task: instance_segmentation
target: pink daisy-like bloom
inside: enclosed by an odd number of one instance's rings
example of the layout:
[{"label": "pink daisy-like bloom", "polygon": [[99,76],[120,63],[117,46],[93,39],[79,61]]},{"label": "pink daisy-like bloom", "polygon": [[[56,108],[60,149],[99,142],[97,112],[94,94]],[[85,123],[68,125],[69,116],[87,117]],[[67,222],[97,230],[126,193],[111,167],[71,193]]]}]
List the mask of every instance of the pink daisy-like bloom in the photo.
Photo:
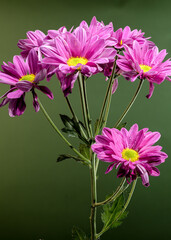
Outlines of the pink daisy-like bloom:
[{"label": "pink daisy-like bloom", "polygon": [[38,30],[34,31],[28,31],[26,35],[27,35],[27,39],[22,39],[18,41],[18,44],[17,44],[20,49],[22,49],[22,50],[21,54],[23,58],[26,58],[28,55],[31,49],[35,49],[36,50],[38,54],[38,58],[41,59],[42,59],[42,55],[40,49],[40,48],[44,43],[45,45],[45,40],[46,36],[42,31]]},{"label": "pink daisy-like bloom", "polygon": [[159,84],[161,84],[165,79],[170,81],[169,75],[170,77],[171,73],[171,63],[170,59],[169,59],[164,62],[162,62],[167,54],[165,49],[159,52],[157,46],[150,48],[147,42],[142,45],[141,45],[136,41],[133,42],[133,48],[125,47],[124,56],[119,56],[119,60],[118,58],[117,63],[121,71],[121,73],[125,78],[127,80],[134,81],[138,78],[143,79],[147,79],[149,82],[150,87],[148,96],[146,97],[149,98],[152,96],[154,89],[154,83]]},{"label": "pink daisy-like bloom", "polygon": [[4,99],[1,101],[0,107],[1,107],[9,103],[9,114],[11,117],[18,116],[22,115],[24,112],[26,107],[25,100],[25,93],[31,91],[33,96],[33,105],[37,113],[40,107],[39,108],[38,98],[35,89],[39,90],[45,94],[51,99],[53,99],[53,95],[51,91],[45,86],[38,85],[40,81],[45,80],[47,73],[47,69],[43,68],[41,64],[39,64],[38,57],[36,52],[33,48],[29,53],[29,54],[25,62],[22,56],[14,56],[13,63],[8,62],[8,64],[4,63],[2,66],[3,71],[0,71],[0,83],[10,85],[10,90],[0,97]]},{"label": "pink daisy-like bloom", "polygon": [[144,186],[149,186],[149,176],[159,176],[160,174],[159,170],[155,167],[166,161],[164,160],[168,157],[166,153],[162,152],[162,147],[157,145],[153,146],[160,138],[160,132],[152,132],[145,128],[138,131],[138,125],[134,124],[128,132],[124,127],[120,130],[113,128],[104,128],[101,135],[97,135],[95,138],[96,143],[92,145],[92,150],[96,153],[99,160],[110,163],[109,167],[107,169],[106,173],[109,173],[115,166],[116,170],[119,166],[117,177],[126,177],[128,183],[130,183],[134,180],[139,176],[141,177]]},{"label": "pink daisy-like bloom", "polygon": [[[107,46],[113,46],[113,43],[114,39],[110,40],[111,37],[114,33],[113,25],[111,21],[108,25],[105,25],[102,20],[100,23],[99,20],[98,22],[95,16],[94,16],[91,21],[90,25],[89,27],[86,21],[82,21],[79,26],[79,27],[74,30],[73,32],[76,32],[80,27],[85,29],[88,39],[90,36],[90,38],[94,35],[98,35],[100,39],[104,39],[106,43]],[[116,41],[115,42],[116,44]]]},{"label": "pink daisy-like bloom", "polygon": [[92,75],[103,71],[103,67],[101,65],[111,62],[113,62],[116,54],[116,50],[112,48],[106,48],[106,44],[105,40],[100,38],[97,34],[90,37],[86,30],[82,27],[78,27],[74,32],[75,33],[66,32],[64,37],[59,36],[54,39],[55,47],[54,45],[50,46],[42,46],[41,50],[45,57],[42,61],[42,63],[49,65],[55,66],[57,68],[55,70],[59,79],[61,83],[61,87],[63,91],[66,97],[71,91],[77,78],[79,73],[89,78]]},{"label": "pink daisy-like bloom", "polygon": [[153,45],[155,44],[148,40],[150,38],[145,38],[144,35],[145,33],[140,30],[134,29],[132,32],[129,26],[126,26],[124,29],[120,28],[117,31],[113,32],[111,40],[111,43],[113,39],[113,46],[117,49],[122,49],[126,46],[132,47],[133,41],[135,40],[140,44],[145,44],[143,43],[148,42],[149,46],[151,47],[155,46]]}]

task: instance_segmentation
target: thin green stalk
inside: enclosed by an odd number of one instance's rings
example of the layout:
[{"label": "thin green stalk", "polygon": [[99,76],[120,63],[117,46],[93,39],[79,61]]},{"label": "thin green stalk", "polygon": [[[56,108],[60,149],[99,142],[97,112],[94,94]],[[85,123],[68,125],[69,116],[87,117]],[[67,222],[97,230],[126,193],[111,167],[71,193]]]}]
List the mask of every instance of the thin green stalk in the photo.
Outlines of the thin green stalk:
[{"label": "thin green stalk", "polygon": [[[112,95],[112,87],[111,88],[109,94],[109,95],[108,99],[105,113],[104,118],[104,122],[102,126],[103,129],[106,125],[109,113],[111,103]],[[111,86],[113,86],[113,84],[115,80],[115,77],[112,81],[112,85]]]},{"label": "thin green stalk", "polygon": [[87,137],[82,127],[81,125],[80,127],[79,121],[74,111],[68,98],[69,97],[65,97],[67,104],[70,110],[73,117],[78,124],[79,124],[82,135],[86,140],[87,138]]},{"label": "thin green stalk", "polygon": [[97,200],[97,192],[96,179],[97,181],[96,177],[95,164],[95,158],[96,158],[94,153],[91,152],[92,156],[92,168],[90,169],[91,185],[91,209],[90,222],[91,236],[91,240],[95,240],[96,238],[96,205],[95,207]]},{"label": "thin green stalk", "polygon": [[125,180],[126,182],[125,178],[123,178],[120,184],[116,190],[110,197],[105,200],[101,202],[98,202],[94,205],[97,206],[101,206],[115,200],[122,192],[126,190],[129,185],[127,185],[124,189]]},{"label": "thin green stalk", "polygon": [[84,77],[84,75],[82,79],[83,83],[83,87],[84,95],[86,110],[87,117],[90,133],[92,138],[93,135],[91,123],[91,121],[89,109],[88,101],[87,92],[86,85],[86,81]]},{"label": "thin green stalk", "polygon": [[103,116],[107,100],[108,100],[110,90],[112,86],[112,82],[114,77],[116,66],[116,61],[118,57],[116,54],[115,60],[113,66],[111,77],[110,77],[108,85],[104,99],[100,114],[99,119],[97,124],[96,133],[95,131],[95,136],[99,133],[100,127],[103,120]]},{"label": "thin green stalk", "polygon": [[122,210],[118,216],[116,220],[117,222],[121,216],[124,212],[128,206],[130,202],[134,192],[136,186],[137,180],[136,178],[133,182],[132,187],[127,200]]},{"label": "thin green stalk", "polygon": [[74,119],[78,122],[78,119],[74,111],[68,98],[69,97],[65,97],[65,99],[69,108]]},{"label": "thin green stalk", "polygon": [[42,111],[46,118],[54,129],[58,134],[65,142],[80,158],[91,166],[90,164],[91,164],[90,160],[89,160],[83,156],[80,152],[75,149],[71,144],[63,135],[52,120],[46,111],[39,99],[38,98],[38,102]]},{"label": "thin green stalk", "polygon": [[[107,104],[104,118],[104,122],[102,126],[102,130],[106,125],[107,121],[110,108],[111,101],[112,95],[112,89],[111,87],[109,94],[108,100]],[[99,164],[99,159],[97,159],[96,164],[96,172],[97,172]]]},{"label": "thin green stalk", "polygon": [[87,132],[89,138],[91,138],[91,134],[90,132],[87,114],[86,105],[84,95],[83,84],[82,77],[81,73],[79,73],[78,82],[80,93],[81,101],[83,116],[84,121]]},{"label": "thin green stalk", "polygon": [[118,126],[122,121],[132,106],[136,99],[141,89],[143,82],[143,80],[141,79],[134,95],[127,107],[117,122],[114,127],[114,128],[118,127]]},{"label": "thin green stalk", "polygon": [[108,100],[105,113],[104,118],[104,122],[102,128],[106,126],[107,121],[110,108],[111,101],[112,95],[112,89],[111,87],[109,94]]},{"label": "thin green stalk", "polygon": [[136,184],[137,180],[138,179],[134,180],[133,185],[132,183],[132,187],[127,200],[123,208],[118,216],[115,220],[116,221],[112,222],[109,226],[108,223],[106,224],[100,233],[96,235],[97,239],[104,233],[109,229],[110,229],[111,225],[115,222],[117,222],[128,206],[129,204],[135,189]]},{"label": "thin green stalk", "polygon": [[[105,126],[107,122],[109,112],[110,108],[111,101],[112,95],[112,86],[115,79],[113,78],[114,76],[115,71],[116,67],[116,63],[117,57],[116,55],[115,60],[112,72],[111,77],[109,81],[108,87],[106,93],[105,97],[101,111],[99,120],[97,126],[95,134],[95,137],[98,133],[102,122],[102,119],[106,102],[107,100],[107,104],[105,113],[103,127],[101,128],[105,127]],[[96,174],[98,169],[99,163],[99,159],[97,159],[96,164]]]}]

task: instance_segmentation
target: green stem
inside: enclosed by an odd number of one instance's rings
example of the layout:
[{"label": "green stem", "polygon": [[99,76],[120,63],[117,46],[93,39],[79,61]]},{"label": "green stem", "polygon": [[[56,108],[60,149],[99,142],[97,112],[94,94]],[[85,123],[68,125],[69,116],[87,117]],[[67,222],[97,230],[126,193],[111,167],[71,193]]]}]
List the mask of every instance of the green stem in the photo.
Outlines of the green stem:
[{"label": "green stem", "polygon": [[112,86],[112,82],[114,77],[116,66],[116,61],[118,57],[116,54],[115,60],[113,66],[111,77],[110,77],[108,85],[104,99],[100,114],[99,119],[97,125],[96,131],[95,133],[95,137],[99,132],[100,128],[103,118],[103,116],[107,100],[108,100],[110,90]]},{"label": "green stem", "polygon": [[[114,76],[115,71],[116,67],[116,61],[118,57],[116,55],[113,67],[111,76],[109,82],[105,97],[101,111],[99,119],[96,130],[95,135],[95,137],[98,133],[99,132],[102,121],[102,119],[106,103],[107,100],[107,104],[105,113],[103,127],[101,128],[105,127],[105,126],[107,122],[109,112],[110,108],[111,101],[112,95],[112,86],[115,79]],[[96,174],[98,169],[99,163],[99,159],[97,159],[96,164]]]},{"label": "green stem", "polygon": [[92,153],[92,168],[90,169],[91,185],[91,209],[90,222],[91,236],[91,240],[95,240],[96,238],[96,205],[95,207],[97,200],[97,194],[96,177],[95,162],[95,158],[96,158],[94,153]]},{"label": "green stem", "polygon": [[129,185],[127,185],[124,189],[124,185],[126,180],[123,178],[120,184],[116,190],[110,197],[105,200],[101,202],[98,202],[94,205],[98,207],[98,206],[102,206],[103,205],[112,202],[110,201],[114,201],[118,196],[119,198],[119,195],[125,191]]},{"label": "green stem", "polygon": [[84,75],[82,79],[83,83],[83,87],[84,95],[86,110],[86,112],[88,123],[91,136],[92,138],[93,135],[91,123],[91,121],[89,109],[88,101],[87,92],[86,85],[86,81],[84,77]]},{"label": "green stem", "polygon": [[54,129],[58,134],[65,142],[81,159],[90,165],[91,164],[90,160],[89,160],[86,158],[72,146],[70,142],[66,139],[57,127],[48,114],[42,104],[38,98],[38,102],[42,111],[46,118]]},{"label": "green stem", "polygon": [[[112,88],[111,91],[110,91],[108,100],[107,104],[104,118],[104,122],[102,126],[102,130],[106,125],[107,121],[110,107],[112,95]],[[96,164],[96,172],[97,172],[99,164],[99,159],[97,159]]]},{"label": "green stem", "polygon": [[121,216],[124,212],[128,206],[130,202],[134,192],[136,186],[137,180],[136,178],[133,182],[132,187],[127,200],[122,210],[118,216],[116,220],[117,222]]},{"label": "green stem", "polygon": [[112,89],[111,87],[109,94],[108,100],[105,113],[104,118],[104,122],[102,128],[106,126],[107,121],[110,108],[111,101],[112,95]]},{"label": "green stem", "polygon": [[87,138],[87,137],[82,127],[81,125],[80,127],[79,121],[74,111],[68,98],[69,97],[65,97],[67,104],[70,110],[73,117],[78,124],[80,128],[82,135],[86,140]]},{"label": "green stem", "polygon": [[108,223],[106,224],[100,233],[96,235],[97,239],[105,232],[109,229],[114,222],[117,222],[128,206],[132,197],[132,195],[133,195],[137,180],[138,179],[134,180],[133,185],[132,183],[132,187],[127,200],[123,208],[118,216],[115,220],[115,221],[108,225]]},{"label": "green stem", "polygon": [[141,89],[143,82],[143,80],[140,80],[139,84],[135,93],[133,97],[125,110],[115,125],[114,128],[117,128],[118,126],[122,121],[132,106],[136,99]]},{"label": "green stem", "polygon": [[65,99],[69,108],[72,115],[74,119],[78,122],[78,119],[74,111],[68,98],[69,97],[65,97]]},{"label": "green stem", "polygon": [[[102,130],[106,125],[107,121],[110,108],[111,101],[112,95],[112,89],[110,89],[108,100],[107,104],[104,118],[104,122],[102,126]],[[97,159],[96,164],[96,172],[97,172],[99,164],[99,159]]]},{"label": "green stem", "polygon": [[83,74],[79,73],[78,81],[80,93],[81,101],[83,116],[84,122],[87,132],[89,138],[91,138],[91,135],[89,127],[88,119],[87,115],[86,104],[84,94],[83,84],[82,75]]}]

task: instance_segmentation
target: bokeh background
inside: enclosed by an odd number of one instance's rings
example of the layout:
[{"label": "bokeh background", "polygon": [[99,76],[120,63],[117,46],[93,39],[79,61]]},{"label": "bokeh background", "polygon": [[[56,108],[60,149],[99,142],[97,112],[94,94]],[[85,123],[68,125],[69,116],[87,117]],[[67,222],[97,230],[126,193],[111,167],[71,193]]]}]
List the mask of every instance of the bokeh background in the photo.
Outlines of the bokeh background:
[{"label": "bokeh background", "polygon": [[[70,153],[69,149],[55,133],[46,120],[41,112],[35,114],[32,104],[31,93],[26,96],[27,108],[23,116],[10,119],[6,106],[0,110],[0,135],[0,240],[35,240],[42,239],[46,240],[71,239],[71,230],[73,225],[78,226],[88,233],[89,229],[90,199],[89,169],[71,160],[67,160],[61,163],[56,163],[57,155],[64,153]],[[149,0],[143,0],[80,1],[76,0],[54,1],[22,1],[18,0],[14,1],[0,1],[0,27],[1,31],[0,46],[0,62],[7,61],[12,61],[13,56],[21,51],[17,47],[18,40],[25,38],[27,31],[39,29],[46,33],[48,29],[56,29],[65,25],[68,29],[79,24],[84,18],[89,24],[94,14],[99,21],[103,20],[106,25],[112,21],[116,29],[128,25],[133,29],[141,29],[146,33],[146,37],[150,36],[160,50],[166,48],[168,52],[168,57],[171,57],[171,1]],[[161,176],[157,178],[150,178],[151,187],[145,188],[139,181],[133,198],[129,206],[129,216],[119,228],[108,231],[101,239],[108,240],[116,239],[121,240],[125,239],[140,240],[160,239],[167,240],[171,239],[171,206],[170,202],[171,194],[171,146],[171,83],[166,81],[156,88],[152,97],[149,101],[145,96],[148,92],[148,85],[146,81],[135,104],[125,119],[128,123],[128,127],[137,122],[141,128],[149,127],[151,131],[161,131],[162,137],[159,142],[170,157],[166,161],[166,163],[160,166]],[[108,126],[112,127],[126,106],[137,86],[138,82],[130,83],[122,78],[119,81],[119,88],[113,97]],[[58,113],[69,114],[66,103],[63,98],[58,81],[54,77],[49,84],[49,88],[53,91],[55,98],[52,102],[44,96],[39,94],[40,99],[58,126],[62,127]],[[105,91],[106,83],[103,76],[99,75],[88,80],[88,94],[92,118],[97,119]],[[114,189],[118,183],[115,170],[108,175],[104,174],[107,164],[100,164],[98,184],[99,200],[101,200]],[[71,99],[78,116],[81,117],[78,89],[75,85]],[[1,95],[7,90],[7,86],[1,85],[0,90]],[[100,213],[98,219],[98,229],[101,230]],[[77,147],[77,140],[71,139]]]}]

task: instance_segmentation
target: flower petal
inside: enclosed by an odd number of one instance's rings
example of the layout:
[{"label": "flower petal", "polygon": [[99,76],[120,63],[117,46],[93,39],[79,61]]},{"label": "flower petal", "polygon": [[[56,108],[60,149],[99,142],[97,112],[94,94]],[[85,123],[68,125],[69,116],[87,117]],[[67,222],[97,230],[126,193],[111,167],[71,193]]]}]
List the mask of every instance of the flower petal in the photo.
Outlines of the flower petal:
[{"label": "flower petal", "polygon": [[45,86],[36,86],[36,88],[43,92],[45,94],[51,99],[55,98],[54,97],[53,94],[50,90],[50,89]]},{"label": "flower petal", "polygon": [[22,96],[24,92],[21,90],[17,90],[12,92],[11,92],[7,94],[7,97],[10,99],[18,99]]},{"label": "flower petal", "polygon": [[20,81],[16,83],[16,87],[20,90],[24,92],[26,92],[30,91],[33,86],[33,84],[31,82],[22,80],[23,81]]}]

